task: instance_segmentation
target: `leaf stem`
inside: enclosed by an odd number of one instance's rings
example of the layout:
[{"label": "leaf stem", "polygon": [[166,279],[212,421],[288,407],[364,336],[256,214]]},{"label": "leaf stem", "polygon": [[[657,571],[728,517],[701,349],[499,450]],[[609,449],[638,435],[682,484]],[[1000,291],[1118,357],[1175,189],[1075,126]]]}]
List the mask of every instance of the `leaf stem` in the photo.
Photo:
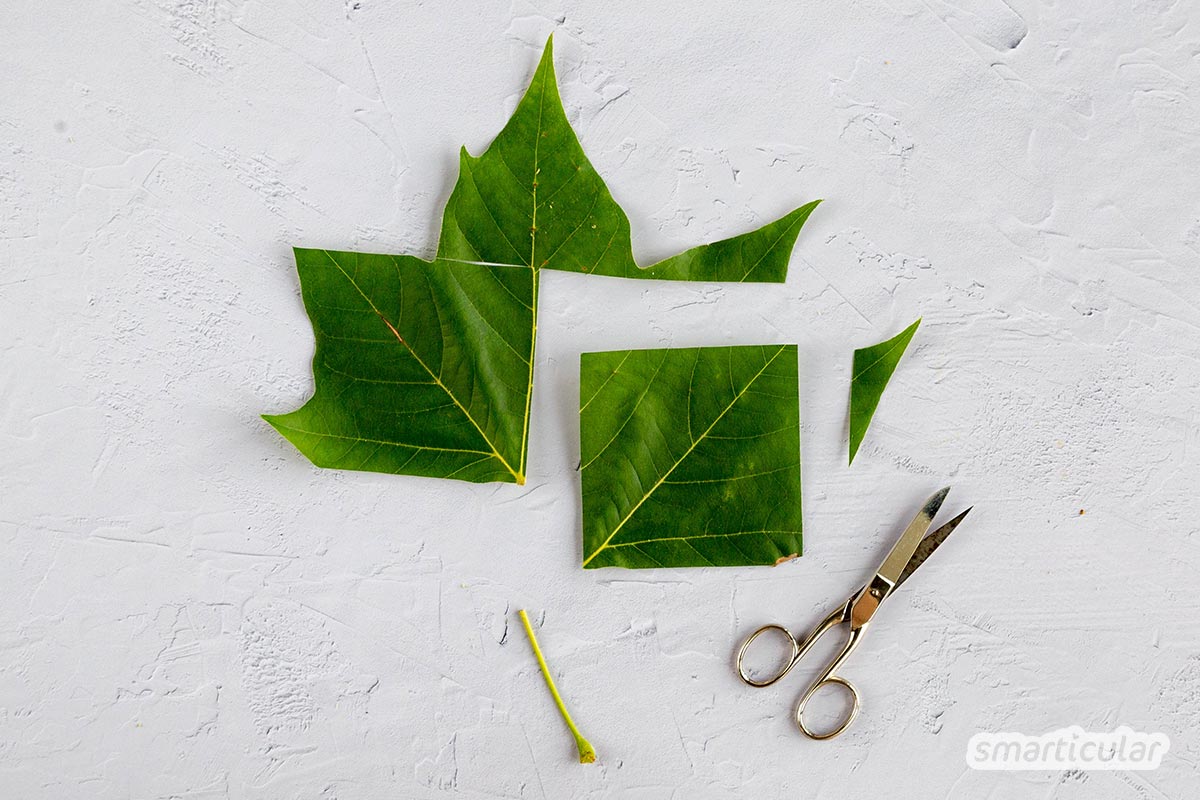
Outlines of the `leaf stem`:
[{"label": "leaf stem", "polygon": [[525,610],[521,609],[518,613],[526,632],[543,676],[554,701],[559,711],[575,740],[579,753],[580,763],[593,763],[596,759],[596,754],[594,748],[583,736],[573,721],[557,689],[532,627],[528,616]]}]

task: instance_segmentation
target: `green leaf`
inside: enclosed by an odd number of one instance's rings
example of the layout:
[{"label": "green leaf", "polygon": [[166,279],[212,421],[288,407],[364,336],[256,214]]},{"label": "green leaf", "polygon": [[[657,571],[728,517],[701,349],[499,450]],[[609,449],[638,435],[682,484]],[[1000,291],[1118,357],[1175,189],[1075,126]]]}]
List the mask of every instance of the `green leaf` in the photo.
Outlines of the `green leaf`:
[{"label": "green leaf", "polygon": [[437,259],[429,263],[413,257],[296,249],[296,259],[306,309],[312,320],[318,347],[313,362],[315,395],[296,412],[264,417],[318,466],[470,480],[525,482],[540,269],[547,268],[630,278],[755,282],[784,280],[794,239],[818,202],[810,203],[753,232],[695,248],[642,270],[632,257],[628,220],[584,155],[563,110],[553,71],[552,42],[548,42],[531,84],[508,124],[480,157],[461,152],[460,175],[445,209]]},{"label": "green leaf", "polygon": [[693,249],[646,268],[639,268],[632,255],[629,222],[586,157],[564,111],[555,81],[551,39],[547,43],[531,84],[507,125],[482,155],[472,158],[464,147],[460,153],[460,175],[445,209],[438,252],[440,258],[479,262],[513,264],[615,277],[744,282],[783,282],[796,236],[819,200],[803,206],[752,233]]},{"label": "green leaf", "polygon": [[296,412],[264,418],[318,466],[483,481],[524,481],[527,408],[532,347],[532,273],[524,268],[464,265],[442,261],[427,262],[414,257],[297,249],[295,253],[305,306],[313,325],[317,345],[313,365],[316,393]]},{"label": "green leaf", "polygon": [[797,347],[793,345],[590,352],[582,355],[580,409],[584,568],[615,566],[633,568],[772,564],[800,554],[802,528]]},{"label": "green leaf", "polygon": [[876,410],[883,392],[921,321],[919,317],[914,323],[893,338],[867,348],[855,350],[850,395],[850,420],[849,463],[852,463]]}]

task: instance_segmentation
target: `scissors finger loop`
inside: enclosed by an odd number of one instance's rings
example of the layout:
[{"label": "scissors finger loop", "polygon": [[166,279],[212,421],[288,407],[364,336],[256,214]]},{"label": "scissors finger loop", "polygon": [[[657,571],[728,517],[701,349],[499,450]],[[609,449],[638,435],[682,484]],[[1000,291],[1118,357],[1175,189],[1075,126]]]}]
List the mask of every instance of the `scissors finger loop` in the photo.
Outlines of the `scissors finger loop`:
[{"label": "scissors finger loop", "polygon": [[[798,661],[801,654],[800,646],[793,635],[785,627],[775,624],[769,624],[761,627],[752,633],[745,641],[737,653],[736,662],[736,670],[741,680],[752,687],[763,687],[770,686],[784,677]],[[743,663],[748,650],[755,640],[760,636],[771,631],[779,632],[790,646],[791,651],[790,655],[780,669],[778,673],[764,680],[755,679],[748,674]]]},{"label": "scissors finger loop", "polygon": [[[812,685],[801,699],[797,706],[795,716],[797,724],[804,735],[814,740],[825,740],[834,738],[846,730],[856,717],[861,707],[859,694],[854,685],[844,678],[834,675],[828,675]],[[820,689],[829,684],[836,684],[842,686],[849,692],[852,699],[852,705],[846,717],[833,729],[823,732],[816,732],[807,727],[804,718],[804,711],[809,701]]]}]

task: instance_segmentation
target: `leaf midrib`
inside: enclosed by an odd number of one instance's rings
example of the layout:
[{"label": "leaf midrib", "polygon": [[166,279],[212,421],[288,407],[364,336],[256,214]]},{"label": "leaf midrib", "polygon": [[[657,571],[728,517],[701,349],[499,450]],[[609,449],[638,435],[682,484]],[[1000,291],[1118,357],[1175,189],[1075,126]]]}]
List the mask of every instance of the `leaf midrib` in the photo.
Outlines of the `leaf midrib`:
[{"label": "leaf midrib", "polygon": [[537,196],[539,165],[539,145],[542,131],[546,76],[548,69],[542,76],[539,94],[538,122],[535,131],[533,154],[533,166],[531,196],[532,205],[529,268],[531,272],[531,326],[530,355],[528,361],[528,375],[521,447],[520,477],[517,482],[523,485],[528,451],[528,438],[530,423],[534,366],[536,351],[539,270],[536,263],[537,229]]},{"label": "leaf midrib", "polygon": [[671,466],[620,521],[602,544],[582,562],[585,568],[599,553],[608,548],[613,539],[621,529],[636,513],[641,506],[666,480],[679,465],[685,461],[698,444],[706,438],[711,431],[738,402],[749,389],[762,375],[785,349],[787,345],[780,345],[775,353],[763,366],[743,387],[700,436],[696,438],[684,453]]}]

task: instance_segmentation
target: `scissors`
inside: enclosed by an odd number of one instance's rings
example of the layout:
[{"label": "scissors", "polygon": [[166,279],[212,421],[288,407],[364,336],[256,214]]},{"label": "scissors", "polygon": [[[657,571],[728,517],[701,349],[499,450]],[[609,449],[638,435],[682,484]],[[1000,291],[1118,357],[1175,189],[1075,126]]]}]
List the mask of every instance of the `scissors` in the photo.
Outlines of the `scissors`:
[{"label": "scissors", "polygon": [[[870,581],[816,626],[803,641],[798,641],[783,625],[769,624],[759,628],[746,639],[737,653],[736,662],[737,673],[743,682],[755,688],[770,686],[783,678],[824,634],[846,622],[849,632],[841,650],[802,695],[795,709],[795,720],[803,734],[814,740],[832,739],[846,730],[857,715],[861,705],[859,694],[853,684],[835,673],[857,647],[879,607],[948,537],[972,509],[967,509],[928,536],[926,534],[949,491],[949,486],[930,497],[894,545]],[[824,732],[815,732],[805,724],[804,711],[810,699],[823,687],[830,684],[838,684],[849,692],[853,702],[849,712],[834,729]],[[769,632],[781,634],[790,650],[790,657],[777,674],[762,680],[754,678],[746,671],[743,661],[752,643],[762,635]]]}]

